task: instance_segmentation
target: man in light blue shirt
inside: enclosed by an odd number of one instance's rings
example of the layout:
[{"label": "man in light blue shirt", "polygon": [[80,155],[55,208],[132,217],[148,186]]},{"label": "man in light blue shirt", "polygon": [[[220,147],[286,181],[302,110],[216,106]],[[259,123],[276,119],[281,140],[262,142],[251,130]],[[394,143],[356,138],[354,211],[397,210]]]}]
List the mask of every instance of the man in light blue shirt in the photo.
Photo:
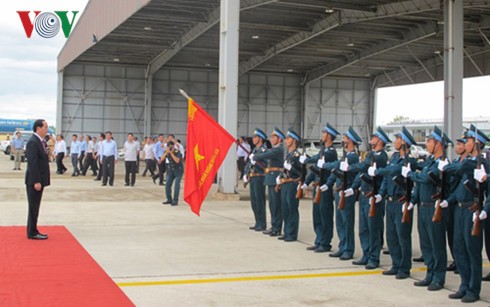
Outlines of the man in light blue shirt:
[{"label": "man in light blue shirt", "polygon": [[73,167],[73,171],[72,176],[78,176],[80,173],[78,166],[78,160],[80,153],[80,143],[79,143],[77,134],[73,134],[72,136],[72,140],[70,148],[70,152],[71,162]]},{"label": "man in light blue shirt", "polygon": [[163,176],[165,172],[166,168],[166,166],[165,161],[161,161],[161,158],[165,152],[165,148],[164,147],[165,141],[164,136],[163,134],[159,134],[158,138],[158,142],[154,145],[154,155],[156,162],[157,160],[158,168],[158,174],[154,175],[153,177],[153,181],[156,185],[156,180],[158,177],[159,181],[159,185],[163,185]]},{"label": "man in light blue shirt", "polygon": [[87,143],[84,138],[83,135],[80,135],[79,138],[80,149],[80,153],[78,159],[79,166],[79,170],[83,170],[83,159],[85,158],[85,154],[87,150]]},{"label": "man in light blue shirt", "polygon": [[105,141],[104,140],[101,147],[102,165],[102,186],[106,186],[109,178],[109,185],[113,187],[114,181],[114,173],[115,163],[117,163],[118,152],[117,151],[117,144],[112,138],[112,133],[109,131],[107,131]]},{"label": "man in light blue shirt", "polygon": [[15,138],[12,139],[11,144],[11,151],[13,154],[15,158],[14,166],[13,170],[21,170],[21,160],[22,154],[24,150],[24,141],[21,137],[21,133],[22,132],[18,131],[15,134]]}]

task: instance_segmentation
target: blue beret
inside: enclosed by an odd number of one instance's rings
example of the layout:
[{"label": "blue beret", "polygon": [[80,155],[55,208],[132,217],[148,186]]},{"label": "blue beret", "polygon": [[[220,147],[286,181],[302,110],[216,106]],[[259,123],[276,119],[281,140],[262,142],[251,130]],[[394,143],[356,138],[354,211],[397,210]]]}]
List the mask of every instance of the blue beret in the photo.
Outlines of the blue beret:
[{"label": "blue beret", "polygon": [[258,128],[257,127],[254,131],[254,136],[258,136],[265,140],[267,139],[267,136],[265,132]]},{"label": "blue beret", "polygon": [[282,139],[286,138],[285,137],[284,133],[279,129],[280,128],[275,127],[271,134],[271,135],[275,135],[281,138]]},{"label": "blue beret", "polygon": [[291,137],[297,141],[300,141],[300,137],[298,133],[297,133],[291,128],[289,128],[286,137]]}]

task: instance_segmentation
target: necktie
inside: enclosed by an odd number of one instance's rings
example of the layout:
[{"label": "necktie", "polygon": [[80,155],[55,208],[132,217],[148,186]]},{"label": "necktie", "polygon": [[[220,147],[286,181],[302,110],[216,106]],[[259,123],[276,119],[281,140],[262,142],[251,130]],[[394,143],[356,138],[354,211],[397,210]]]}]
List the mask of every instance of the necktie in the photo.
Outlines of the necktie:
[{"label": "necktie", "polygon": [[44,150],[47,155],[47,144],[45,140],[42,141]]}]

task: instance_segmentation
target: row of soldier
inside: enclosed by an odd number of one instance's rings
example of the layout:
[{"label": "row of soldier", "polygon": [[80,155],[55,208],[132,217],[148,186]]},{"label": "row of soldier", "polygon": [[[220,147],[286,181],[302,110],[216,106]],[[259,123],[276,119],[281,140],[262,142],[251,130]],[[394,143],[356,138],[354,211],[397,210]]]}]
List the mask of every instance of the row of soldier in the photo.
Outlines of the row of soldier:
[{"label": "row of soldier", "polygon": [[[481,225],[490,209],[490,190],[487,179],[488,164],[481,156],[482,149],[490,139],[473,125],[462,137],[456,140],[455,149],[458,158],[449,163],[446,157],[446,148],[453,143],[437,126],[426,140],[426,148],[430,155],[425,161],[417,161],[410,153],[410,147],[416,143],[413,137],[405,127],[395,136],[394,145],[396,151],[389,159],[384,147],[392,141],[382,129],[378,128],[369,141],[371,150],[364,161],[360,161],[357,149],[362,140],[351,126],[342,136],[331,124],[327,124],[322,131],[322,147],[317,155],[309,157],[297,150],[301,140],[298,133],[291,129],[285,134],[276,127],[269,138],[273,148],[268,149],[264,144],[268,137],[261,129],[255,129],[253,137],[254,148],[248,159],[243,179],[246,184],[250,184],[251,205],[255,220],[252,229],[288,242],[296,241],[298,237],[299,215],[298,205],[302,190],[313,184],[313,225],[316,236],[314,245],[306,249],[318,252],[332,251],[334,220],[339,241],[338,249],[328,256],[350,261],[354,255],[355,203],[359,200],[359,235],[363,256],[352,264],[362,265],[369,270],[379,267],[384,228],[386,228],[386,239],[392,263],[390,270],[383,271],[383,275],[394,276],[399,280],[409,278],[412,265],[412,231],[414,206],[418,206],[417,224],[421,251],[427,270],[425,278],[413,284],[436,292],[444,287],[447,268],[446,233],[449,238],[449,246],[461,278],[460,286],[457,292],[449,295],[450,299],[459,299],[463,302],[473,302],[479,300],[482,276],[482,251],[483,239]],[[266,230],[266,187],[268,194],[272,228]],[[333,144],[336,137],[342,137],[343,157],[339,158]],[[308,164],[312,164],[307,175]]]}]

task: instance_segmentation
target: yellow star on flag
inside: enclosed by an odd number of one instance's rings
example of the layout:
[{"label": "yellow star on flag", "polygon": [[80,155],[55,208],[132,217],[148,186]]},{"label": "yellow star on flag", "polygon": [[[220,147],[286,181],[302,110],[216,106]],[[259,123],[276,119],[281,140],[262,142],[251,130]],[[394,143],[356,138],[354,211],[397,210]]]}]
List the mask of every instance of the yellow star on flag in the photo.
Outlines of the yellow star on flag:
[{"label": "yellow star on flag", "polygon": [[198,151],[199,151],[198,146],[198,144],[196,144],[194,148],[194,156],[197,170],[199,170],[199,161],[205,158],[203,157],[205,156],[200,155]]}]

